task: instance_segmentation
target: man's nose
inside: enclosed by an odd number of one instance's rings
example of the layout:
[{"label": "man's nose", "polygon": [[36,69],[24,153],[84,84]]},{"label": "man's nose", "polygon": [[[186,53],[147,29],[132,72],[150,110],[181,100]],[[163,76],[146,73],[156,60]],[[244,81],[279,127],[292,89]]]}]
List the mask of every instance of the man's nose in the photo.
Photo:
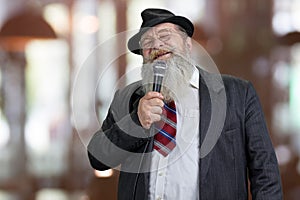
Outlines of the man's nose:
[{"label": "man's nose", "polygon": [[164,44],[165,43],[157,38],[155,40],[154,38],[153,44],[153,48],[159,48],[163,46]]}]

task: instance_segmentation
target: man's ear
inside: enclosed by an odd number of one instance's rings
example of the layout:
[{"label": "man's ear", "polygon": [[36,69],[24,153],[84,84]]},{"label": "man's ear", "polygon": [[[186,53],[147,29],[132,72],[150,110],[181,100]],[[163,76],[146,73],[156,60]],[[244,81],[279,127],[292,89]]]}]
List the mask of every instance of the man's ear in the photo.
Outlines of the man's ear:
[{"label": "man's ear", "polygon": [[192,49],[192,41],[191,37],[187,37],[186,40],[186,44],[187,46],[191,53]]}]

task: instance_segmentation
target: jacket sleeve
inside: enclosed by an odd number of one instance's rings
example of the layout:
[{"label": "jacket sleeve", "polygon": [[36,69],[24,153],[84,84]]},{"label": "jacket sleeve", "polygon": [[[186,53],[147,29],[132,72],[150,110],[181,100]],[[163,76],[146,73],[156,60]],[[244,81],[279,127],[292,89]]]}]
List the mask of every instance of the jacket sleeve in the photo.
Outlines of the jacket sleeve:
[{"label": "jacket sleeve", "polygon": [[[138,152],[145,144],[149,139],[148,135],[147,130],[143,129],[138,119],[137,112],[137,105],[139,99],[135,99],[132,103],[130,100],[127,104],[123,96],[116,92],[114,99],[111,105],[106,118],[103,123],[101,129],[94,134],[90,141],[88,145],[88,155],[90,163],[92,167],[98,170],[105,170],[116,167],[121,164],[131,155],[135,152]],[[133,106],[128,106],[129,102],[133,104]],[[129,109],[128,107],[132,107],[134,109]]]},{"label": "jacket sleeve", "polygon": [[252,199],[263,200],[269,199],[276,200],[282,199],[282,193],[280,175],[277,160],[268,132],[264,118],[262,109],[257,95],[252,85],[249,82],[247,90],[245,106],[245,128],[247,147],[248,163],[249,177],[251,186]]}]

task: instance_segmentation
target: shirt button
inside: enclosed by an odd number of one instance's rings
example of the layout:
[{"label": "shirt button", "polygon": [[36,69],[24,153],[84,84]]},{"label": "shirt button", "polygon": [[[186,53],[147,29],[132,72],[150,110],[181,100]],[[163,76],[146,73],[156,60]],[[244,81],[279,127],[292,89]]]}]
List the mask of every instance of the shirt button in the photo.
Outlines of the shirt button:
[{"label": "shirt button", "polygon": [[159,174],[157,175],[162,176],[163,174],[163,172],[159,172]]},{"label": "shirt button", "polygon": [[162,197],[159,196],[155,199],[159,200],[162,200]]}]

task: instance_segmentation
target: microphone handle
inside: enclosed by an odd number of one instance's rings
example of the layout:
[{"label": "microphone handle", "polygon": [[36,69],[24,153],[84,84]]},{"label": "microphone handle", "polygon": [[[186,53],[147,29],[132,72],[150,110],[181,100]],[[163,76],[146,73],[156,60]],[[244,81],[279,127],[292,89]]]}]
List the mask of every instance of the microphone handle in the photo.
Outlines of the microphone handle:
[{"label": "microphone handle", "polygon": [[154,76],[153,91],[158,92],[162,91],[161,90],[161,88],[163,77],[164,76],[160,76],[156,75]]}]

